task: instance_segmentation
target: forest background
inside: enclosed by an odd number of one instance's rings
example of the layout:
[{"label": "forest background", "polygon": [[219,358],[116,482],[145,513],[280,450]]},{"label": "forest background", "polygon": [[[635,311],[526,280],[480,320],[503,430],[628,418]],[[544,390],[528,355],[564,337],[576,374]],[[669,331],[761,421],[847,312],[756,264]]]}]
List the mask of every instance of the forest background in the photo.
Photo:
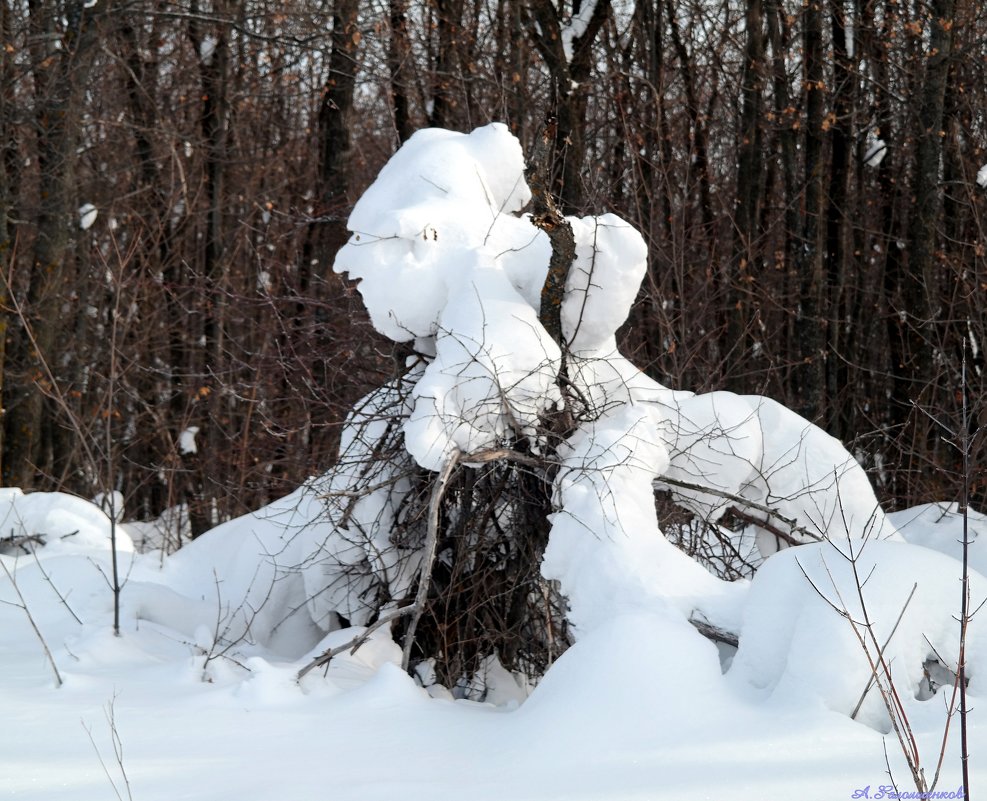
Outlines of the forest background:
[{"label": "forest background", "polygon": [[330,270],[352,205],[400,143],[426,125],[466,131],[491,121],[504,121],[530,154],[547,130],[554,192],[565,214],[614,211],[644,233],[650,268],[620,343],[628,358],[666,386],[702,392],[713,388],[770,395],[842,439],[869,472],[887,509],[959,497],[961,456],[943,436],[957,430],[964,385],[970,407],[971,503],[987,505],[983,426],[987,421],[987,196],[987,11],[979,0],[574,0],[403,0],[144,2],[0,0],[0,363],[2,484],[92,496],[112,486],[124,494],[128,518],[149,518],[184,507],[193,535],[281,496],[334,462],[340,424],[355,399],[399,372],[404,357],[372,330],[354,287]]}]

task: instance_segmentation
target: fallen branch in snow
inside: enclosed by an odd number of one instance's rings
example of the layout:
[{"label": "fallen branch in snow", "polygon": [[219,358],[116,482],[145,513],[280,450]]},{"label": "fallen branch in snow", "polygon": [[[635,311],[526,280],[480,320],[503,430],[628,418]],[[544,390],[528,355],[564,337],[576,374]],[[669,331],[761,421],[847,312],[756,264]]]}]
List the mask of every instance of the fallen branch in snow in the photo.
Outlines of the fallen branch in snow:
[{"label": "fallen branch in snow", "polygon": [[28,534],[18,536],[12,533],[9,537],[0,538],[0,548],[7,548],[14,549],[19,548],[25,553],[33,552],[34,549],[26,546],[33,545],[44,546],[46,543],[42,534]]},{"label": "fallen branch in snow", "polygon": [[0,558],[0,565],[6,575],[19,599],[19,604],[7,601],[1,601],[13,606],[19,606],[26,614],[30,624],[41,644],[54,673],[56,683],[56,687],[60,687],[63,682],[52,654],[30,611],[13,575],[12,575],[4,561]]},{"label": "fallen branch in snow", "polygon": [[736,519],[746,524],[756,526],[760,528],[791,546],[795,546],[805,544],[800,541],[790,533],[785,531],[769,522],[762,520],[735,507],[731,507],[730,512]]},{"label": "fallen branch in snow", "polygon": [[[655,485],[681,488],[710,495],[732,501],[743,507],[760,511],[780,521],[790,527],[792,534],[796,533],[805,537],[811,541],[823,541],[824,537],[799,525],[795,519],[789,518],[779,513],[776,509],[736,494],[710,487],[663,476],[655,481]],[[786,534],[766,521],[761,521],[751,518],[751,522],[780,537],[793,545],[805,544],[790,534]]]},{"label": "fallen branch in snow", "polygon": [[540,459],[510,448],[496,448],[477,451],[460,457],[460,461],[467,465],[474,464],[481,464],[502,459],[533,467],[541,468],[552,463],[546,459]]},{"label": "fallen branch in snow", "polygon": [[701,635],[714,642],[722,643],[736,648],[739,644],[739,638],[737,634],[718,627],[710,623],[706,620],[698,617],[694,613],[689,619],[689,623],[693,625]]},{"label": "fallen branch in snow", "polygon": [[376,630],[402,617],[415,611],[414,605],[408,605],[380,618],[372,624],[368,625],[363,632],[344,644],[327,650],[304,666],[297,674],[295,681],[299,681],[313,669],[327,665],[336,656],[347,651],[354,653],[370,636]]}]

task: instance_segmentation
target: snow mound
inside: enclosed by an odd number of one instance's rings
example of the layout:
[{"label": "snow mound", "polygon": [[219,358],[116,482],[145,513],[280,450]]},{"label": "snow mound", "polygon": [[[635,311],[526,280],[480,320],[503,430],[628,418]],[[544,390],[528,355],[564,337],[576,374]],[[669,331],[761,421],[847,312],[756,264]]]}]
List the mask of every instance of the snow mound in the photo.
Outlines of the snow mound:
[{"label": "snow mound", "polygon": [[[69,494],[37,492],[25,494],[18,488],[0,489],[0,548],[4,547],[4,539],[10,544],[33,539],[35,545],[42,544],[51,552],[66,552],[90,549],[109,550],[111,543],[111,522],[108,516],[94,504]],[[124,529],[118,526],[115,533],[118,551],[133,552],[134,546]]]},{"label": "snow mound", "polygon": [[613,341],[614,334],[627,318],[647,269],[647,247],[641,234],[631,225],[615,215],[607,214],[599,217],[569,218],[576,244],[576,258],[569,271],[561,313],[563,335],[571,351],[576,354],[596,350]]},{"label": "snow mound", "polygon": [[[901,540],[881,508],[865,471],[839,441],[783,405],[763,396],[738,396],[728,392],[713,392],[694,396],[679,396],[670,401],[663,428],[670,447],[670,465],[664,476],[696,487],[668,484],[673,496],[699,515],[715,522],[738,497],[775,511],[774,515],[757,508],[748,509],[755,518],[787,527],[791,522],[804,531],[802,538],[870,537]],[[703,491],[702,487],[718,490],[720,494]]]},{"label": "snow mound", "polygon": [[643,406],[626,405],[582,428],[568,440],[556,484],[555,506],[560,510],[553,515],[551,534],[541,570],[546,578],[558,580],[570,603],[569,619],[579,637],[619,614],[663,609],[682,620],[700,607],[707,618],[722,621],[722,614],[715,611],[718,601],[743,590],[718,580],[667,541],[659,530],[655,509],[653,479],[668,465],[668,455],[660,438],[653,410]]},{"label": "snow mound", "polygon": [[466,454],[496,445],[510,435],[532,436],[542,414],[562,401],[556,382],[561,362],[561,350],[539,323],[537,313],[526,303],[502,271],[478,264],[472,275],[450,294],[449,302],[441,312],[439,330],[435,340],[435,354],[414,389],[415,407],[404,428],[407,447],[420,465],[437,472],[455,449]]},{"label": "snow mound", "polygon": [[[888,518],[899,530],[906,541],[938,551],[958,559],[962,559],[963,527],[963,517],[956,502],[924,504],[889,514]],[[968,556],[970,566],[987,577],[987,516],[973,509],[968,509],[967,520],[967,537],[970,542]]]},{"label": "snow mound", "polygon": [[[960,564],[951,558],[918,546],[892,542],[855,540],[836,545],[828,543],[813,544],[782,551],[768,559],[755,575],[746,604],[739,648],[729,674],[736,680],[790,701],[820,700],[830,709],[851,716],[881,731],[888,731],[889,721],[877,687],[871,686],[871,667],[850,620],[856,621],[875,659],[878,651],[874,641],[885,647],[884,658],[899,694],[913,707],[924,693],[925,663],[942,660],[945,668],[955,671],[958,657],[959,627],[955,617],[960,601]],[[982,670],[987,663],[987,641],[977,620],[970,626],[966,654],[970,693],[983,694]],[[987,581],[979,573],[971,573],[971,590],[974,606],[987,596]],[[868,620],[873,628],[873,641],[863,627]],[[856,569],[849,558],[856,556]]]}]

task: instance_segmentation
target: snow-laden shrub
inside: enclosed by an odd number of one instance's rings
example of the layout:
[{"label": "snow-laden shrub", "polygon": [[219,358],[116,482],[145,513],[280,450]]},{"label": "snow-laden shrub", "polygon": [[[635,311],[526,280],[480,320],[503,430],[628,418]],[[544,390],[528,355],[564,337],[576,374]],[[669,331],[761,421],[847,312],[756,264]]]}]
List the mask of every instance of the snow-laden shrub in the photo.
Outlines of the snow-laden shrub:
[{"label": "snow-laden shrub", "polygon": [[[865,473],[840,442],[771,399],[720,392],[698,395],[662,387],[638,370],[616,350],[616,330],[625,320],[648,264],[642,235],[615,215],[537,222],[522,213],[530,197],[521,148],[505,127],[495,123],[468,134],[421,130],[399,150],[355,208],[349,222],[353,237],[339,253],[334,268],[356,280],[377,331],[412,348],[405,373],[358,402],[347,422],[338,464],[325,479],[328,525],[312,528],[300,550],[309,611],[319,626],[362,625],[393,615],[399,643],[418,625],[405,650],[426,674],[450,685],[475,686],[473,674],[491,664],[538,674],[574,640],[630,615],[698,621],[741,636],[738,674],[761,688],[772,687],[819,650],[797,618],[774,620],[792,635],[774,640],[767,634],[773,619],[762,611],[777,593],[790,610],[814,608],[812,583],[791,573],[799,552],[810,558],[830,545],[782,553],[758,579],[746,630],[740,627],[746,584],[725,582],[665,540],[655,512],[656,488],[728,539],[733,533],[718,524],[728,508],[740,509],[766,557],[785,544],[873,542],[868,554],[898,554],[879,540],[902,540],[879,506]],[[833,707],[848,712],[846,697],[860,682],[859,659],[850,660],[843,618],[829,606],[816,613],[849,666],[844,676],[816,687]],[[554,245],[547,231],[567,225],[575,247],[559,305],[547,309],[544,288]],[[915,645],[916,623],[901,650],[903,680],[912,688],[927,650]],[[944,600],[932,625],[948,660]],[[910,572],[922,560],[904,544],[896,560]],[[877,593],[873,604],[882,611],[900,601],[895,593]],[[868,707],[863,716],[874,722],[880,715]]]}]

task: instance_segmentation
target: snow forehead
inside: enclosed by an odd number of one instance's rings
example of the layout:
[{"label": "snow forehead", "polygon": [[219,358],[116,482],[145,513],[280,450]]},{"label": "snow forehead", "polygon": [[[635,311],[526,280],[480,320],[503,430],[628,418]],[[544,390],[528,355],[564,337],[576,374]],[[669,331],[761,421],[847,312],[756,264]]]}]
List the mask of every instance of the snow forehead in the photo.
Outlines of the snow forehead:
[{"label": "snow forehead", "polygon": [[530,200],[530,192],[524,180],[524,160],[519,141],[501,124],[495,123],[466,134],[439,129],[426,129],[416,132],[386,164],[373,184],[355,205],[348,224],[351,231],[375,236],[424,237],[434,234],[455,236],[456,230],[471,226],[467,212],[479,212],[482,218],[480,228],[489,227],[492,215],[519,211]]}]

